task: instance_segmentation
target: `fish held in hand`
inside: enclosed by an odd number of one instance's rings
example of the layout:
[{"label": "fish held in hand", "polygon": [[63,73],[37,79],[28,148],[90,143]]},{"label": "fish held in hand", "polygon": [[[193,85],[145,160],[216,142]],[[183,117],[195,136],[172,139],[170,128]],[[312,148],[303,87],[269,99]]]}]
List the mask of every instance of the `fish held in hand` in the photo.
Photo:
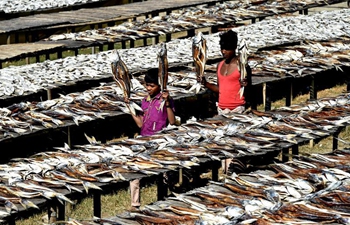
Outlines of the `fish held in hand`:
[{"label": "fish held in hand", "polygon": [[[167,50],[166,43],[161,43],[160,46],[160,48],[158,52],[158,59],[159,63],[158,74],[158,80],[161,88],[161,92],[163,92],[167,89],[168,77],[168,65]],[[163,99],[160,108],[162,110],[163,110],[165,102]]]},{"label": "fish held in hand", "polygon": [[159,83],[161,87],[161,92],[162,92],[167,89],[168,77],[168,65],[167,50],[166,43],[160,43],[160,48],[158,54],[158,60],[159,64],[158,73]]},{"label": "fish held in hand", "polygon": [[190,91],[195,90],[196,93],[198,93],[200,89],[200,85],[204,74],[205,66],[207,59],[208,53],[207,42],[202,33],[198,31],[198,34],[193,38],[192,45],[192,56],[194,61],[195,69],[196,69],[197,83],[193,86],[191,87]]},{"label": "fish held in hand", "polygon": [[131,76],[128,69],[126,65],[121,58],[117,50],[114,50],[115,59],[111,62],[111,66],[113,77],[119,87],[122,89],[126,105],[130,112],[134,115],[136,115],[136,112],[134,108],[129,104],[129,100],[131,92],[132,85],[131,80]]},{"label": "fish held in hand", "polygon": [[[241,82],[245,81],[247,77],[247,72],[246,68],[248,64],[248,59],[249,53],[248,46],[244,39],[240,42],[239,53],[238,68],[241,76],[240,79]],[[244,92],[244,86],[242,85],[239,92],[241,98],[243,96]]]}]

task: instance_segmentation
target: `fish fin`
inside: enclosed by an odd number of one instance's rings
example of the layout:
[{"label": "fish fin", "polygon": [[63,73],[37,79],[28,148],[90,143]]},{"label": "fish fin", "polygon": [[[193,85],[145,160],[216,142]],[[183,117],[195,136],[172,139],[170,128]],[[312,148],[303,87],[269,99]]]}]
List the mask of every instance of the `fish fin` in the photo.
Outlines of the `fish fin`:
[{"label": "fish fin", "polygon": [[163,112],[164,104],[165,106],[165,101],[163,99],[160,105],[160,109],[162,113]]},{"label": "fish fin", "polygon": [[23,207],[27,209],[28,208],[30,207],[31,208],[41,209],[39,207],[31,201],[26,199],[22,199],[20,202],[20,203]]},{"label": "fish fin", "polygon": [[333,66],[337,69],[335,70],[339,71],[344,72],[342,68],[340,66],[336,65]]},{"label": "fish fin", "polygon": [[75,203],[71,200],[62,194],[58,194],[56,197],[59,201],[62,200],[61,204],[62,203],[63,205],[63,201],[68,202],[74,205]]},{"label": "fish fin", "polygon": [[136,116],[136,112],[134,108],[129,104],[126,104],[127,108],[129,109],[129,113]]},{"label": "fish fin", "polygon": [[197,83],[194,84],[189,90],[189,92],[195,92],[197,95],[198,91],[199,93],[200,87],[201,84],[197,82]]},{"label": "fish fin", "polygon": [[73,116],[73,121],[78,127],[79,125],[79,117],[75,116]]},{"label": "fish fin", "polygon": [[11,213],[13,211],[18,211],[18,207],[17,209],[16,205],[9,201],[6,201],[5,204],[5,208],[8,213]]},{"label": "fish fin", "polygon": [[99,144],[100,142],[96,140],[94,136],[90,137],[85,134],[87,133],[84,133],[85,136],[90,144]]},{"label": "fish fin", "polygon": [[141,107],[137,104],[136,103],[131,101],[129,104],[136,110],[139,111],[143,111]]},{"label": "fish fin", "polygon": [[68,190],[73,190],[77,192],[82,193],[83,191],[73,186],[67,184],[65,185]]},{"label": "fish fin", "polygon": [[64,147],[54,147],[54,149],[60,150],[64,152],[70,152],[71,148],[70,147],[67,143],[64,143]]},{"label": "fish fin", "polygon": [[242,97],[244,93],[244,86],[242,86],[239,91],[240,98],[242,98]]}]

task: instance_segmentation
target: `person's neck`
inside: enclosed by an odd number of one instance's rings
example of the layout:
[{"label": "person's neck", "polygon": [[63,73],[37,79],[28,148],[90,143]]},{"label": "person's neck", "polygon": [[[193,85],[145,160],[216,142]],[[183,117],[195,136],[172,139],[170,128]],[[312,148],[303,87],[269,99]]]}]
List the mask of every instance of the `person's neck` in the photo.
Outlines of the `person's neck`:
[{"label": "person's neck", "polygon": [[160,92],[153,95],[150,95],[151,100],[152,99],[156,97]]},{"label": "person's neck", "polygon": [[236,60],[236,55],[233,56],[229,58],[225,59],[225,64],[229,64],[234,61]]}]

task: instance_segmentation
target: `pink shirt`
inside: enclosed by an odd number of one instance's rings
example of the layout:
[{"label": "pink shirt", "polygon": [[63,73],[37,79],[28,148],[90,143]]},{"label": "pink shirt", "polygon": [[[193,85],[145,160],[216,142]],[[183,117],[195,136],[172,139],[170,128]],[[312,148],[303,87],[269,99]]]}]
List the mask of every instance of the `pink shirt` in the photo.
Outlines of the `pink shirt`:
[{"label": "pink shirt", "polygon": [[219,89],[219,99],[218,106],[222,109],[226,109],[226,108],[231,110],[234,109],[239,106],[245,105],[245,100],[244,96],[240,97],[239,91],[241,87],[239,80],[240,78],[240,74],[238,68],[230,74],[229,74],[225,76],[220,73],[222,65],[223,65],[224,61],[223,61],[219,63],[217,73]]},{"label": "pink shirt", "polygon": [[[149,96],[146,97],[142,100],[141,107],[143,110],[144,115],[143,116],[143,124],[141,128],[140,135],[143,136],[148,136],[152,135],[156,132],[161,130],[166,127],[168,123],[168,119],[167,110],[165,105],[164,103],[163,110],[159,109],[162,102],[161,93],[160,93],[153,98]],[[171,99],[169,103],[174,112],[175,111],[174,107],[174,103],[172,99]]]}]

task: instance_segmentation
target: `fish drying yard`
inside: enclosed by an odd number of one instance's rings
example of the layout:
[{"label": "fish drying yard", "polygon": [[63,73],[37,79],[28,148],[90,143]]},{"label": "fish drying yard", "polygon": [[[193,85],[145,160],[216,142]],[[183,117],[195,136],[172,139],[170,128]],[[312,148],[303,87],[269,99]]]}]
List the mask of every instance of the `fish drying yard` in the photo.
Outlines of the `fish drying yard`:
[{"label": "fish drying yard", "polygon": [[[339,149],[339,141],[348,144],[338,136],[350,126],[350,92],[318,99],[317,91],[344,83],[350,91],[350,12],[347,1],[283,0],[276,1],[262,0],[235,1],[213,0],[157,0],[137,1],[107,0],[1,1],[0,22],[0,146],[2,153],[0,168],[0,224],[15,225],[18,220],[46,211],[53,224],[95,225],[100,224],[261,224],[350,224],[349,200],[350,196],[350,149]],[[218,96],[197,83],[197,75],[192,49],[195,38],[203,37],[207,44],[207,60],[204,67],[204,75],[209,82],[216,83],[216,65],[220,59],[219,32],[230,29],[238,33],[239,44],[245,43],[249,53],[248,63],[252,69],[253,98],[252,107],[246,113],[217,116],[215,105]],[[159,54],[165,49],[169,68],[167,87],[175,101],[176,114],[181,120],[181,124],[170,126],[154,135],[147,137],[136,136],[138,129],[130,114],[139,108],[141,101],[147,94],[144,85],[144,73],[153,68],[159,68]],[[102,216],[101,196],[111,190],[127,186],[129,181],[140,177],[157,183],[157,200],[136,210],[127,209],[116,215]],[[198,171],[210,171],[210,182],[194,188],[185,187],[183,192],[171,192],[174,181],[163,182],[164,174],[169,172],[178,174],[180,181],[185,172],[197,179]],[[67,209],[77,201],[90,196],[94,198],[89,219],[67,218]],[[111,64],[123,61],[131,77],[129,86],[130,102],[125,102],[125,90],[114,80]],[[299,146],[323,140],[332,136],[333,146],[325,153],[299,154]],[[221,159],[233,158],[232,175],[220,177]],[[308,102],[295,104],[293,98],[306,90],[309,95]],[[284,107],[272,107],[272,100],[285,99]],[[7,66],[11,61],[26,61],[25,65]],[[264,110],[258,110],[257,105],[262,105]],[[35,58],[35,63],[30,63],[30,58]]]}]

